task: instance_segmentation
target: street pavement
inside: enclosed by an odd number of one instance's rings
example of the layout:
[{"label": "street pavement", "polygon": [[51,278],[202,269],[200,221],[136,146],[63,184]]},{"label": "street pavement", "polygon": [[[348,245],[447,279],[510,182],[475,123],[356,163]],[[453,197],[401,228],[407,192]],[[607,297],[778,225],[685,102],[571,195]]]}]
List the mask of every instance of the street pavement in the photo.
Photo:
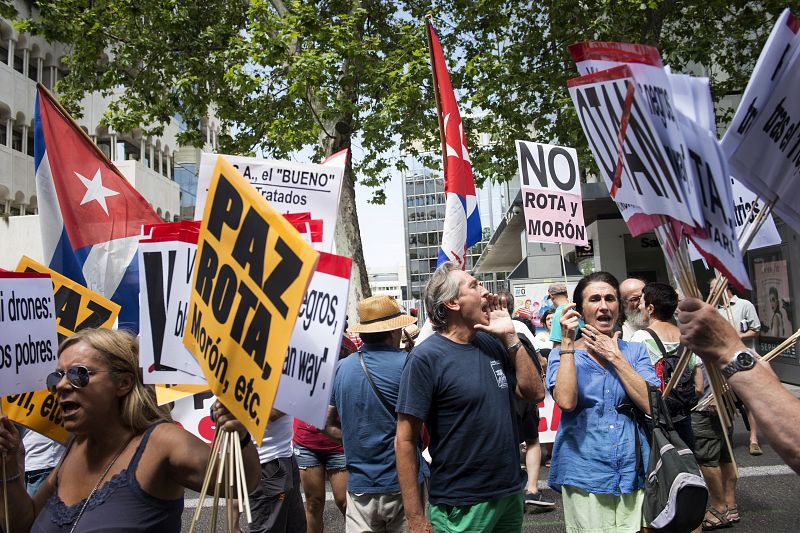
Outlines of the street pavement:
[{"label": "street pavement", "polygon": [[[800,477],[788,468],[762,437],[761,444],[764,454],[759,457],[750,456],[748,450],[748,436],[740,417],[736,419],[733,438],[734,452],[740,471],[737,493],[738,504],[742,520],[728,531],[738,531],[742,533],[800,533]],[[559,494],[547,489],[548,494],[555,497],[557,504],[553,511],[536,513],[526,510],[523,533],[555,533],[564,531],[563,513]],[[329,486],[324,516],[326,533],[344,533],[344,519],[334,505]],[[197,494],[187,493],[182,530],[187,531],[197,504]],[[196,531],[209,532],[211,512],[208,499]],[[549,470],[542,467],[540,486],[544,486]],[[795,396],[800,397],[800,388],[788,386]],[[224,531],[220,523],[216,530]]]}]

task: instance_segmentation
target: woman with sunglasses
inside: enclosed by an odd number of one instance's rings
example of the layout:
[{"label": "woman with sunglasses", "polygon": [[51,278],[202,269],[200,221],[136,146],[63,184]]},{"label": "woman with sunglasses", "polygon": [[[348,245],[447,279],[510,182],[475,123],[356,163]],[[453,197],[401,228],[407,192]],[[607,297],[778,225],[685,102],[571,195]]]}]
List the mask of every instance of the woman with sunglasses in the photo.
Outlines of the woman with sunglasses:
[{"label": "woman with sunglasses", "polygon": [[[158,406],[152,388],[142,384],[139,372],[137,339],[127,332],[88,328],[68,338],[60,345],[57,370],[47,377],[48,388],[55,393],[62,413],[64,428],[72,434],[63,458],[32,498],[27,495],[16,461],[19,445],[19,434],[7,417],[0,418],[0,452],[5,453],[10,520],[13,531],[56,532],[92,531],[129,531],[178,532],[181,528],[184,488],[200,491],[210,451],[209,446],[171,421],[167,410]],[[248,487],[251,491],[257,485],[260,468],[257,452],[247,431],[218,401],[212,409],[218,428],[237,432],[240,436]]]},{"label": "woman with sunglasses", "polygon": [[[549,482],[550,486],[562,493],[566,530],[571,533],[631,533],[641,530],[644,478],[643,466],[649,455],[646,437],[634,421],[633,410],[649,412],[648,383],[659,384],[645,345],[623,341],[615,328],[619,315],[619,286],[617,280],[608,272],[595,272],[583,278],[576,286],[573,297],[575,303],[567,304],[559,321],[563,334],[560,346],[554,347],[550,354],[547,375],[547,385],[563,414],[554,445]],[[580,318],[586,322],[580,329],[580,338],[575,340]],[[642,454],[637,458],[636,440],[637,432]]]}]

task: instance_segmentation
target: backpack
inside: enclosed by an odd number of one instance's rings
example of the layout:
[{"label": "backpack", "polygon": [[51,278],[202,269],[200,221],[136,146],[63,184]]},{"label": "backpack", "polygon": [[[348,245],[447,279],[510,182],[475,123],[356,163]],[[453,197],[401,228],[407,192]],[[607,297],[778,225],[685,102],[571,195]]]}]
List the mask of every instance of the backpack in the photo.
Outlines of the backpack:
[{"label": "backpack", "polygon": [[708,497],[708,490],[692,451],[685,444],[674,430],[668,411],[660,390],[654,386],[648,385],[651,410],[650,437],[650,455],[645,478],[645,499],[643,509],[643,515],[649,527],[658,529],[660,533],[684,533],[699,527],[704,518]]},{"label": "backpack", "polygon": [[[692,370],[687,367],[680,377],[677,383],[666,400],[666,404],[669,414],[672,419],[689,416],[691,409],[697,405],[698,401],[696,394]],[[663,356],[655,365],[655,371],[661,383],[660,390],[662,393],[670,380],[678,363],[682,345],[672,352],[668,352],[657,334],[650,328],[644,329],[652,336]]]}]

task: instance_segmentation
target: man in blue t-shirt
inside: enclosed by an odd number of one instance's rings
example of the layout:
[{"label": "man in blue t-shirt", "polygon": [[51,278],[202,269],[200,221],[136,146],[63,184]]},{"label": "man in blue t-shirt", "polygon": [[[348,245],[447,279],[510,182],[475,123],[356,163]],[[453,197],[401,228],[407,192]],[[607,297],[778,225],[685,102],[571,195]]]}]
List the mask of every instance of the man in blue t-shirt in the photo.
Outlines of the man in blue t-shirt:
[{"label": "man in blue t-shirt", "polygon": [[[417,318],[402,313],[395,300],[387,296],[365,298],[358,306],[360,322],[350,327],[350,332],[359,333],[364,344],[361,349],[338,363],[334,381],[325,433],[342,440],[344,446],[348,475],[347,485],[346,530],[351,531],[384,531],[388,533],[403,531],[405,524],[402,499],[396,471],[394,441],[396,425],[394,406],[397,399],[401,374],[408,354],[398,348],[404,328],[415,323]],[[422,483],[423,470],[419,470],[417,482]],[[417,461],[424,464],[418,450]]]},{"label": "man in blue t-shirt", "polygon": [[[436,333],[412,351],[403,370],[397,406],[397,469],[410,533],[429,531],[520,531],[523,518],[523,489],[526,479],[520,468],[520,455],[513,398],[514,394],[533,402],[541,401],[545,395],[541,378],[519,340],[504,302],[487,290],[473,277],[446,261],[432,276],[425,290],[426,311]],[[429,517],[425,518],[417,483],[416,444],[423,421],[430,435],[431,475],[429,490]]]}]

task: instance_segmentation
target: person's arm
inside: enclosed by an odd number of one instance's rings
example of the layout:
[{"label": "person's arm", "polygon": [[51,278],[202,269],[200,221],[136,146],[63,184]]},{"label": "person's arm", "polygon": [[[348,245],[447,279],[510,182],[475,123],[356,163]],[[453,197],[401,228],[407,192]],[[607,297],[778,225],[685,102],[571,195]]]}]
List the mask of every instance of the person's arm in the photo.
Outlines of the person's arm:
[{"label": "person's arm", "polygon": [[751,329],[746,330],[748,331],[739,334],[740,338],[743,340],[754,338],[756,338],[759,336],[759,332]]},{"label": "person's arm", "polygon": [[[19,432],[12,421],[6,416],[1,416],[0,421],[0,452],[4,453],[7,495],[2,495],[8,499],[9,520],[12,531],[29,531],[34,523],[39,507],[34,506],[34,500],[27,494],[25,483],[24,466],[20,469],[19,455],[22,444]],[[5,507],[0,504],[0,524],[5,524]],[[3,491],[3,483],[0,483],[0,495]],[[40,499],[42,504],[45,500]]]},{"label": "person's arm", "polygon": [[695,396],[698,398],[702,397],[704,390],[704,381],[702,372],[700,366],[695,366],[692,372],[695,391]]},{"label": "person's arm", "polygon": [[[728,379],[728,383],[754,416],[759,428],[779,455],[791,468],[800,474],[800,401],[782,386],[778,378],[768,366],[760,361],[752,369],[738,372]],[[721,369],[728,365],[738,351],[747,350],[735,329],[709,305],[697,299],[687,298],[679,304],[678,324],[681,331],[681,342],[689,347],[704,360],[706,365],[714,365]]]},{"label": "person's arm", "polygon": [[397,474],[402,496],[404,510],[409,533],[432,533],[433,529],[425,514],[418,482],[418,445],[422,422],[419,418],[402,413],[398,413],[395,446]]},{"label": "person's arm", "polygon": [[559,352],[559,363],[556,372],[555,384],[553,390],[553,399],[562,411],[569,412],[576,408],[578,396],[577,389],[577,377],[574,356],[574,341],[578,326],[580,316],[578,312],[574,310],[575,304],[571,303],[564,308],[560,318],[561,334],[561,346]]},{"label": "person's arm", "polygon": [[[177,425],[163,424],[152,434],[151,439],[156,440],[155,445],[166,454],[165,463],[171,479],[177,484],[195,491],[201,491],[207,465],[210,458],[210,447],[198,438]],[[237,420],[217,401],[211,409],[216,421],[216,431],[231,431],[236,433],[237,445],[244,442],[241,449],[248,492],[254,490],[258,483],[261,471],[257,450],[244,426]]]},{"label": "person's arm", "polygon": [[342,430],[337,409],[334,405],[330,405],[328,410],[325,427],[323,431],[324,434],[336,442],[342,444]]},{"label": "person's arm", "polygon": [[[619,349],[619,332],[615,332],[613,337],[609,337],[587,323],[584,338],[588,350],[592,353],[607,361],[614,369],[627,395],[636,406],[646,414],[650,414],[649,394],[646,380],[627,360]],[[641,345],[643,355],[649,359],[645,346]]]},{"label": "person's arm", "polygon": [[515,393],[520,398],[539,403],[544,397],[544,390],[539,373],[528,355],[526,350],[520,341],[506,307],[505,299],[501,299],[496,295],[488,295],[487,300],[487,308],[489,312],[489,325],[476,324],[475,329],[488,333],[498,339],[506,350],[517,344],[517,350],[513,353],[508,353],[510,363],[514,365],[517,383]]}]

